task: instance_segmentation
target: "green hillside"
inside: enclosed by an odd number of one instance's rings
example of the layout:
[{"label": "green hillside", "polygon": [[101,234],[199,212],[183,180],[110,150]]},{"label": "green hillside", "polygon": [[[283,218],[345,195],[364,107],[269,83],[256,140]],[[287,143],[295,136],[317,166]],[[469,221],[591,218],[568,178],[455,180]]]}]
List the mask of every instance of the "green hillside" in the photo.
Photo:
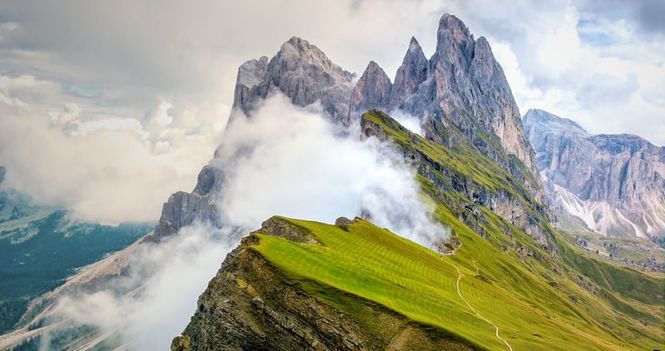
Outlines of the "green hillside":
[{"label": "green hillside", "polygon": [[[475,151],[472,145],[464,145],[451,149],[424,139],[406,130],[385,114],[376,111],[363,116],[363,123],[379,126],[385,135],[407,154],[418,153],[433,167],[418,167],[424,195],[436,203],[438,220],[450,227],[460,245],[455,254],[446,256],[422,247],[364,221],[351,225],[348,232],[336,226],[312,222],[289,220],[311,233],[319,243],[301,243],[274,236],[257,234],[260,240],[255,250],[308,292],[349,314],[354,312],[342,301],[340,291],[380,304],[417,322],[435,327],[485,349],[546,350],[651,350],[665,344],[664,326],[663,274],[642,272],[595,259],[573,246],[548,224],[547,215],[519,182],[488,158]],[[539,241],[472,199],[450,183],[459,173],[476,187],[491,194],[501,193],[513,198],[527,208],[533,224],[542,233]]]}]

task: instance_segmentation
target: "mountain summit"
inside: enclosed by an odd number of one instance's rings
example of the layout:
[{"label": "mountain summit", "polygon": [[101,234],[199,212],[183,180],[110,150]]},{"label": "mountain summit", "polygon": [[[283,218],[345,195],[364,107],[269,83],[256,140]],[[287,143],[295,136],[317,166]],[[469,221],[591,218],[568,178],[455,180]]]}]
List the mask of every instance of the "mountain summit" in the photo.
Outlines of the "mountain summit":
[{"label": "mountain summit", "polygon": [[279,91],[288,97],[295,106],[306,106],[319,101],[325,113],[331,120],[348,125],[348,101],[352,87],[353,74],[344,70],[330,60],[320,49],[303,39],[297,37],[293,37],[283,44],[277,54],[270,60],[265,56],[258,59],[247,61],[240,66],[235,89],[233,107],[238,108],[248,116],[256,109],[258,103],[262,101],[271,93]]},{"label": "mountain summit", "polygon": [[[487,40],[483,36],[476,40],[462,21],[452,15],[444,14],[439,21],[436,51],[428,61],[416,39],[412,38],[402,63],[392,84],[377,64],[370,64],[365,72],[357,83],[350,103],[352,118],[357,117],[368,108],[375,108],[386,111],[401,111],[412,115],[421,120],[428,139],[452,145],[457,141],[449,133],[440,131],[452,128],[458,129],[478,147],[506,168],[510,168],[502,152],[517,157],[531,173],[537,172],[533,164],[533,151],[526,138],[522,127],[519,111],[501,66],[495,59]],[[501,149],[493,148],[495,136]]]},{"label": "mountain summit", "polygon": [[547,188],[550,196],[555,204],[575,216],[579,217],[593,230],[606,235],[625,236],[665,236],[665,148],[656,146],[637,136],[631,135],[594,135],[590,134],[573,121],[559,117],[542,110],[529,110],[523,120],[528,135],[537,153],[536,164],[547,181]]},{"label": "mountain summit", "polygon": [[[402,112],[413,115],[421,121],[427,139],[449,147],[468,147],[484,153],[524,184],[537,202],[542,202],[544,194],[532,160],[534,152],[526,140],[518,109],[502,69],[494,57],[487,41],[482,37],[476,40],[461,20],[445,13],[439,21],[436,51],[428,61],[417,40],[412,36],[402,63],[397,72],[393,83],[377,62],[371,61],[358,81],[352,85],[354,75],[335,64],[316,46],[296,36],[289,39],[272,58],[263,57],[245,62],[239,67],[235,89],[234,113],[241,112],[250,117],[265,99],[275,93],[284,94],[296,107],[320,103],[326,118],[337,125],[348,126],[360,121],[360,115],[371,109]],[[212,195],[225,179],[224,170],[216,166],[214,160],[200,172],[197,186],[192,193],[179,192],[172,195],[164,206],[162,216],[152,239],[173,234],[180,228],[199,220],[221,226]],[[514,198],[509,200],[501,194],[475,195],[479,203],[499,212],[521,228],[539,230],[531,224],[528,207]],[[538,211],[545,209],[537,204]]]}]

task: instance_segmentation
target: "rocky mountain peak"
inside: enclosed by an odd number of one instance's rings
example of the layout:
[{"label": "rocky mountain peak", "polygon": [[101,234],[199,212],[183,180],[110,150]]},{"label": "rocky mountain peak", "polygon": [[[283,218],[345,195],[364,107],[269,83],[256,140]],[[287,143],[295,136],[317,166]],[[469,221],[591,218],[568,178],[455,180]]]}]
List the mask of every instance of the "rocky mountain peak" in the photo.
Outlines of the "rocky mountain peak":
[{"label": "rocky mountain peak", "polygon": [[356,84],[352,93],[350,103],[350,111],[353,113],[361,113],[370,109],[382,107],[388,105],[389,103],[392,84],[389,77],[379,65],[371,60],[361,77]]},{"label": "rocky mountain peak", "polygon": [[422,54],[423,58],[424,57],[424,53],[419,43],[416,38],[412,35],[407,51],[407,55],[405,56],[409,56],[409,54],[417,54],[415,55]]},{"label": "rocky mountain peak", "polygon": [[417,91],[419,85],[427,79],[429,67],[429,62],[416,38],[412,37],[408,48],[401,65],[398,69],[395,78],[394,84],[391,91],[391,97],[388,106],[388,110],[393,110],[402,107],[406,100]]},{"label": "rocky mountain peak", "polygon": [[538,128],[542,127],[547,129],[549,133],[566,133],[584,136],[588,135],[587,131],[582,128],[579,124],[571,120],[559,117],[546,111],[538,109],[529,109],[523,118],[523,122],[527,136],[537,132],[534,128]]},{"label": "rocky mountain peak", "polygon": [[327,117],[334,122],[342,124],[348,124],[348,102],[351,94],[353,74],[333,63],[319,48],[305,40],[297,37],[293,37],[282,45],[279,51],[269,60],[264,57],[246,62],[240,67],[234,95],[234,108],[239,109],[246,115],[250,116],[260,102],[270,95],[279,92],[287,96],[295,106],[306,106],[319,101]]},{"label": "rocky mountain peak", "polygon": [[553,203],[562,210],[580,218],[593,230],[603,234],[622,236],[665,236],[665,154],[665,150],[654,145],[642,138],[632,135],[593,135],[588,133],[575,122],[541,110],[530,110],[524,117],[525,130],[536,152],[536,164],[545,179],[547,192]]},{"label": "rocky mountain peak", "polygon": [[[538,174],[533,162],[534,153],[525,136],[519,111],[502,68],[495,59],[488,41],[482,37],[476,40],[462,21],[454,16],[445,13],[439,21],[436,50],[431,59],[427,60],[415,37],[411,39],[403,61],[396,74],[389,98],[384,98],[389,81],[386,77],[377,78],[369,83],[368,78],[375,77],[367,71],[358,82],[352,98],[351,119],[360,118],[362,108],[375,108],[391,113],[395,111],[409,114],[421,120],[425,137],[436,142],[451,145],[458,143],[458,134],[447,132],[451,125],[482,151],[518,177],[524,177],[523,170],[511,163],[510,156],[515,156],[526,167],[526,173]],[[541,198],[542,191],[538,182],[531,187],[537,198]],[[368,68],[376,69],[371,64]]]},{"label": "rocky mountain peak", "polygon": [[288,69],[297,69],[306,64],[315,66],[325,72],[333,76],[346,76],[351,77],[350,73],[345,71],[335,64],[317,47],[311,44],[306,40],[294,36],[282,45],[275,57],[277,62],[286,64]]},{"label": "rocky mountain peak", "polygon": [[475,43],[473,36],[463,22],[455,16],[449,14],[445,14],[440,18],[437,34],[437,42],[435,54],[433,60],[436,64],[440,61],[468,66],[472,57]]},{"label": "rocky mountain peak", "polygon": [[467,43],[468,42],[473,41],[473,36],[465,24],[457,16],[446,13],[442,15],[439,21],[439,25],[437,33],[438,37],[438,43],[437,48],[441,45],[453,42],[457,44]]}]

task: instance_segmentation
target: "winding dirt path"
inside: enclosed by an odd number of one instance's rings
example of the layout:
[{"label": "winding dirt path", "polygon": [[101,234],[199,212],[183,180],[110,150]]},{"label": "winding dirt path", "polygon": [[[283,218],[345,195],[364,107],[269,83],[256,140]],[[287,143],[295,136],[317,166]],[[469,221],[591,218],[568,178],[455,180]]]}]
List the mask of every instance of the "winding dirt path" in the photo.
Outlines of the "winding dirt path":
[{"label": "winding dirt path", "polygon": [[[466,299],[462,294],[460,290],[460,282],[463,276],[462,272],[460,270],[456,265],[451,263],[458,273],[458,276],[456,284],[456,289],[459,296],[477,317],[491,325],[495,328],[495,333],[496,337],[506,345],[509,351],[513,351],[512,347],[507,340],[500,336],[500,331],[499,327],[486,318],[476,311],[470,303]],[[476,265],[474,260],[473,263],[477,272],[479,271]]]}]

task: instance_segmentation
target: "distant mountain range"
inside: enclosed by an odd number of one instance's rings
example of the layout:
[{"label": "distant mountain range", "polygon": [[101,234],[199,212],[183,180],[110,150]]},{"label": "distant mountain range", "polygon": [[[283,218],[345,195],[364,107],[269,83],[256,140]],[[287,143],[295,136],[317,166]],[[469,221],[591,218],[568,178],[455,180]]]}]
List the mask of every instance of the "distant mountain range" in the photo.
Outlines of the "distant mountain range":
[{"label": "distant mountain range", "polygon": [[66,210],[60,208],[46,207],[34,203],[25,195],[2,186],[6,169],[0,166],[0,333],[14,327],[28,308],[28,304],[36,297],[59,286],[79,268],[97,261],[108,254],[122,249],[150,231],[151,227],[150,223],[138,224],[123,224],[115,227],[96,224],[80,223],[70,219]]},{"label": "distant mountain range", "polygon": [[583,220],[592,231],[614,236],[665,237],[665,148],[656,146],[637,136],[625,134],[615,135],[592,135],[573,121],[559,117],[542,110],[528,110],[523,119],[526,132],[536,152],[536,165],[542,174],[548,194],[557,207]]}]

